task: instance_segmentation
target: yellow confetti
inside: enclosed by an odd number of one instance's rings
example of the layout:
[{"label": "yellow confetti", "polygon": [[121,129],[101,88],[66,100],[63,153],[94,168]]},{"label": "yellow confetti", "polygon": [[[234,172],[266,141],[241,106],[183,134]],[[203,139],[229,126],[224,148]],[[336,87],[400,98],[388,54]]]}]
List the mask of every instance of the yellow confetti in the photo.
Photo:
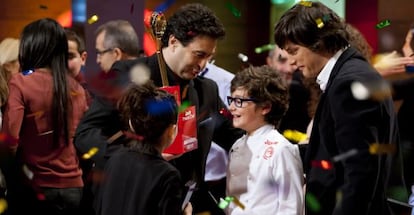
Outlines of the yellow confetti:
[{"label": "yellow confetti", "polygon": [[0,214],[4,213],[5,211],[8,207],[7,201],[5,199],[1,198],[0,201]]},{"label": "yellow confetti", "polygon": [[288,130],[290,129],[283,131],[283,136],[289,140],[297,142],[299,142],[303,141],[307,139],[307,135],[304,133],[300,132],[296,130]]},{"label": "yellow confetti", "polygon": [[96,147],[92,147],[88,152],[82,155],[82,158],[85,159],[89,159],[95,155],[98,151],[98,148]]},{"label": "yellow confetti", "polygon": [[38,118],[44,114],[44,111],[39,111],[26,115],[27,118],[30,117]]},{"label": "yellow confetti", "polygon": [[242,203],[240,201],[237,197],[233,196],[232,195],[233,199],[234,200],[232,200],[234,204],[241,208],[243,211],[245,209],[245,205]]},{"label": "yellow confetti", "polygon": [[72,96],[76,96],[80,94],[79,92],[75,91],[71,91],[70,94]]},{"label": "yellow confetti", "polygon": [[310,1],[300,1],[299,4],[300,4],[307,7],[311,7],[312,6],[312,2]]},{"label": "yellow confetti", "polygon": [[315,21],[317,25],[318,28],[323,28],[324,26],[324,24],[321,18],[317,18]]},{"label": "yellow confetti", "polygon": [[96,22],[96,20],[97,22],[99,18],[96,14],[92,16],[88,19],[88,24],[92,24]]},{"label": "yellow confetti", "polygon": [[383,154],[394,153],[396,148],[395,145],[396,144],[382,144],[374,143],[369,146],[369,153],[372,154]]}]

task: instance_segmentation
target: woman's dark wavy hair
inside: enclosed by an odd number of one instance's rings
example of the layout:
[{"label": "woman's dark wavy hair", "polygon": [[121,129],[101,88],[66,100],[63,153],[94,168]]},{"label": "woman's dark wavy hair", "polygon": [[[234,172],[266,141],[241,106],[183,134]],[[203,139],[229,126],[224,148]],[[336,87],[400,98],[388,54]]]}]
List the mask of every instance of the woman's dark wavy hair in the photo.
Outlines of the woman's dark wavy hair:
[{"label": "woman's dark wavy hair", "polygon": [[201,4],[197,3],[191,3],[184,6],[180,8],[168,19],[167,24],[166,30],[163,36],[162,41],[162,46],[164,47],[168,46],[168,42],[170,35],[173,35],[185,46],[192,41],[194,37],[202,35],[210,37],[214,39],[222,39],[225,35],[225,31],[223,25],[213,12],[207,7]]},{"label": "woman's dark wavy hair", "polygon": [[[349,37],[346,28],[345,22],[333,11],[321,3],[317,2],[311,2],[312,6],[306,6],[300,3],[296,4],[290,9],[284,13],[275,27],[275,31],[274,35],[275,43],[280,47],[284,49],[288,42],[289,42],[303,46],[308,48],[312,51],[318,53],[325,53],[334,54],[339,50],[348,46]],[[322,27],[318,27],[317,20],[322,19],[324,26]]]},{"label": "woman's dark wavy hair", "polygon": [[69,144],[69,124],[71,109],[70,95],[69,94],[67,81],[68,67],[68,44],[64,29],[55,20],[48,18],[44,18],[33,22],[25,26],[21,34],[21,41],[19,51],[19,60],[22,71],[40,68],[48,68],[52,71],[53,87],[52,108],[52,128],[54,128],[53,136],[53,140],[56,145],[59,141],[60,138],[63,134],[65,144]]},{"label": "woman's dark wavy hair", "polygon": [[265,65],[260,67],[250,67],[243,70],[237,73],[231,82],[231,92],[233,92],[239,88],[246,90],[249,96],[257,100],[256,104],[261,105],[271,104],[272,105],[271,109],[269,113],[265,115],[265,121],[273,125],[278,128],[280,121],[288,108],[289,98],[288,88],[286,83],[280,76],[279,72],[278,72],[269,66]]},{"label": "woman's dark wavy hair", "polygon": [[118,109],[120,113],[121,119],[124,126],[124,130],[131,130],[129,124],[129,120],[131,120],[131,124],[134,130],[133,133],[135,133],[143,138],[142,142],[148,144],[159,144],[159,139],[167,128],[171,125],[177,123],[178,109],[176,101],[173,95],[170,94],[165,91],[158,88],[151,82],[147,82],[146,84],[142,85],[131,84],[131,85],[118,102]]}]

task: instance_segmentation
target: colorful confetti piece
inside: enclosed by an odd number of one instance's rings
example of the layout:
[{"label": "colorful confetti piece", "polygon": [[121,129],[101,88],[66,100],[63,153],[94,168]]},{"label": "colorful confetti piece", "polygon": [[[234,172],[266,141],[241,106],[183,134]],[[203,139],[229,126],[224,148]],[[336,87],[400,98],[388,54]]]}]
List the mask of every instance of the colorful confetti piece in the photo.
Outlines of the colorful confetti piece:
[{"label": "colorful confetti piece", "polygon": [[375,154],[379,155],[384,154],[391,154],[395,152],[396,148],[395,144],[382,144],[374,143],[369,146],[369,153],[375,155]]},{"label": "colorful confetti piece", "polygon": [[319,202],[315,196],[311,193],[307,192],[305,198],[306,203],[309,209],[314,212],[319,212],[321,210],[321,206]]},{"label": "colorful confetti piece", "polygon": [[351,85],[351,91],[355,99],[360,100],[365,100],[370,99],[378,101],[382,101],[383,100],[391,97],[392,96],[391,89],[388,82],[384,81],[377,82],[363,83],[355,81]]},{"label": "colorful confetti piece", "polygon": [[32,74],[34,71],[33,69],[28,69],[30,70],[26,70],[22,71],[22,74],[25,76]]},{"label": "colorful confetti piece", "polygon": [[232,202],[237,206],[241,208],[243,210],[245,209],[245,205],[242,203],[241,203],[239,199],[233,196],[229,196],[225,197],[225,199],[221,198],[220,197],[220,202],[218,203],[218,207],[222,209],[224,209],[228,207],[231,202]]},{"label": "colorful confetti piece", "polygon": [[186,101],[182,102],[182,103],[179,107],[178,109],[179,113],[180,113],[186,110],[191,104],[189,101]]},{"label": "colorful confetti piece", "polygon": [[296,130],[290,130],[288,129],[283,132],[283,136],[289,140],[296,142],[300,142],[305,140],[307,139],[307,135],[304,133],[300,132]]},{"label": "colorful confetti piece", "polygon": [[98,152],[98,148],[96,147],[92,147],[88,152],[82,155],[82,158],[86,160],[86,159],[90,159],[92,157]]},{"label": "colorful confetti piece", "polygon": [[267,51],[273,50],[275,47],[275,45],[273,44],[268,44],[258,47],[255,48],[255,53],[259,54],[264,52]]},{"label": "colorful confetti piece", "polygon": [[333,166],[331,162],[326,160],[322,160],[318,161],[315,160],[311,162],[312,167],[316,167],[321,168],[325,170],[329,170],[332,169]]},{"label": "colorful confetti piece", "polygon": [[355,149],[352,149],[344,153],[338,155],[334,157],[333,157],[332,161],[334,162],[338,162],[344,160],[357,154],[359,152]]},{"label": "colorful confetti piece", "polygon": [[391,25],[391,21],[389,20],[384,20],[382,21],[376,25],[377,30],[378,29],[382,29],[383,28]]},{"label": "colorful confetti piece", "polygon": [[312,2],[310,1],[300,1],[299,4],[304,6],[307,7],[311,7],[312,6]]},{"label": "colorful confetti piece", "polygon": [[99,19],[99,17],[95,14],[96,15],[92,15],[88,20],[88,24],[92,24],[98,21]]},{"label": "colorful confetti piece", "polygon": [[324,27],[324,23],[321,18],[317,18],[315,21],[317,25],[318,28],[323,28]]},{"label": "colorful confetti piece", "polygon": [[1,198],[0,201],[0,214],[3,214],[8,207],[7,201],[5,199]]},{"label": "colorful confetti piece", "polygon": [[29,180],[32,180],[34,176],[34,173],[25,165],[23,165],[22,168],[23,172]]},{"label": "colorful confetti piece", "polygon": [[26,115],[27,118],[34,117],[34,118],[38,118],[44,114],[44,111],[39,111]]},{"label": "colorful confetti piece", "polygon": [[221,209],[226,209],[229,205],[231,201],[228,201],[222,198],[220,198],[220,200],[218,204],[218,207]]},{"label": "colorful confetti piece", "polygon": [[243,210],[245,209],[245,205],[242,203],[241,203],[239,199],[233,196],[233,203],[239,207]]},{"label": "colorful confetti piece", "polygon": [[240,16],[241,18],[241,13],[236,7],[231,4],[232,3],[227,2],[226,5],[227,8],[231,11],[234,16],[239,18]]}]

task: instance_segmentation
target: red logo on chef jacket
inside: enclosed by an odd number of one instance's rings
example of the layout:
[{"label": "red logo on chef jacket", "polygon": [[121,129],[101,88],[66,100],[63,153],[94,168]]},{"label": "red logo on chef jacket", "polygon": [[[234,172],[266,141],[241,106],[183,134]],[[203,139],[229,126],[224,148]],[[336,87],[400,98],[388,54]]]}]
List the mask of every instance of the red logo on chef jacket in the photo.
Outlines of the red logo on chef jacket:
[{"label": "red logo on chef jacket", "polygon": [[269,140],[266,140],[265,143],[265,145],[274,145],[278,143],[276,142],[277,141],[273,142]]},{"label": "red logo on chef jacket", "polygon": [[266,161],[267,160],[272,157],[274,152],[274,148],[271,146],[269,146],[265,151],[263,157]]}]

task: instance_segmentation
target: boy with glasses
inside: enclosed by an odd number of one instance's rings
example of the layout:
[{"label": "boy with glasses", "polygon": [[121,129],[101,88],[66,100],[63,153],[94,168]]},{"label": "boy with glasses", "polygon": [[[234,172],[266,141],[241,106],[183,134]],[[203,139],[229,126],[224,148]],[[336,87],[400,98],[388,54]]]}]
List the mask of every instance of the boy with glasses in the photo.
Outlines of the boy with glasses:
[{"label": "boy with glasses", "polygon": [[238,204],[230,203],[228,213],[232,215],[251,214],[272,214],[279,215],[291,214],[299,215],[303,213],[304,207],[302,163],[297,146],[290,143],[277,129],[280,122],[288,107],[288,89],[280,74],[268,66],[247,68],[237,73],[231,84],[231,96],[227,97],[230,111],[233,116],[233,123],[234,127],[242,129],[247,132],[244,136],[237,140],[230,151],[227,179],[227,195],[237,199],[244,205],[244,209]]}]

